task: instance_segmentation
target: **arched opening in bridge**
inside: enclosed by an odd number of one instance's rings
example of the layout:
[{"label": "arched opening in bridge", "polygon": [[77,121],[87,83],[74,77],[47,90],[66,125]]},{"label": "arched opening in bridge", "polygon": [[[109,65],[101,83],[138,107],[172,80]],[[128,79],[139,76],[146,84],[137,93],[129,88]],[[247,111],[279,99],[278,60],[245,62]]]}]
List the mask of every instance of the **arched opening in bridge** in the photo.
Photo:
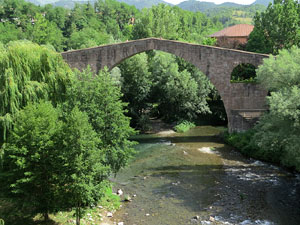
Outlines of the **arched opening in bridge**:
[{"label": "arched opening in bridge", "polygon": [[181,121],[190,121],[200,125],[208,124],[215,125],[227,125],[227,117],[223,102],[217,90],[205,75],[197,68],[183,59],[174,55],[160,51],[148,51],[128,58],[112,69],[111,73],[115,80],[119,84],[124,95],[123,100],[128,103],[128,114],[132,119],[132,125],[142,130],[148,130],[147,124],[150,118],[159,118],[170,123],[178,123]]},{"label": "arched opening in bridge", "polygon": [[256,68],[254,65],[247,63],[242,63],[240,64],[234,68],[231,74],[231,82],[235,83],[236,82],[256,82]]}]

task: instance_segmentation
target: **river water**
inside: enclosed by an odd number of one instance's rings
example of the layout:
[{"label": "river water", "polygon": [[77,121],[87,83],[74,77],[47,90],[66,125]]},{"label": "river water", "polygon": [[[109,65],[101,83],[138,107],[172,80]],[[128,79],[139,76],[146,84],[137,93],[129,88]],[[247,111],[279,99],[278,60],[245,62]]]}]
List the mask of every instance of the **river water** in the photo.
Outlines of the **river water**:
[{"label": "river water", "polygon": [[273,224],[290,225],[300,225],[300,176],[289,172],[272,165],[244,157],[230,147],[225,145],[217,136],[220,132],[220,128],[208,126],[194,128],[183,134],[164,132],[153,135],[139,135],[136,139],[140,144],[136,146],[137,154],[127,167],[119,172],[117,177],[112,179],[115,184],[115,188],[122,189],[123,193],[122,198],[127,195],[131,196],[132,202],[122,202],[122,207],[111,220],[116,223],[124,222],[124,225],[175,225],[198,224],[238,224],[242,225],[261,224],[269,225]]}]

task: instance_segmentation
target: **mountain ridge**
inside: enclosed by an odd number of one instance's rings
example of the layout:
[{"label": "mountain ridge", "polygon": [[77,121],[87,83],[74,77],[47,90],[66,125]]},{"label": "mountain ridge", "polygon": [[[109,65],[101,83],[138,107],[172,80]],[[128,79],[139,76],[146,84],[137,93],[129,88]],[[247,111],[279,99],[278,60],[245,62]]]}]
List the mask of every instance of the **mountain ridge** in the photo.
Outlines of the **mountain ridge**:
[{"label": "mountain ridge", "polygon": [[[225,2],[221,4],[217,4],[212,2],[201,1],[195,0],[188,0],[175,5],[183,9],[189,10],[192,11],[201,11],[217,7],[217,8],[222,7],[235,7],[248,6],[231,2]],[[41,5],[52,4],[56,6],[64,6],[68,8],[69,8],[75,5],[75,3],[76,3],[94,2],[98,0],[25,0],[27,1],[37,5]],[[138,9],[147,8],[161,3],[170,5],[174,5],[173,4],[165,2],[164,0],[117,0],[118,2],[122,2],[127,4],[136,6]],[[273,0],[257,0],[253,3],[248,5],[254,5],[258,4],[266,6],[271,2],[273,2]],[[202,8],[202,10],[195,10],[195,8],[199,9]],[[185,9],[188,8],[190,9]]]},{"label": "mountain ridge", "polygon": [[252,2],[252,6],[254,4],[259,4],[263,5],[267,7],[269,4],[269,3],[273,3],[273,0],[256,0],[253,4]]},{"label": "mountain ridge", "polygon": [[211,9],[216,8],[222,8],[222,7],[226,8],[230,8],[245,7],[253,5],[263,5],[267,7],[270,2],[271,2],[272,4],[273,0],[256,0],[254,3],[246,5],[229,2],[225,2],[221,4],[217,4],[212,2],[201,1],[195,0],[186,0],[188,1],[184,1],[176,5],[177,6],[185,10],[194,11],[199,11],[204,12]]}]

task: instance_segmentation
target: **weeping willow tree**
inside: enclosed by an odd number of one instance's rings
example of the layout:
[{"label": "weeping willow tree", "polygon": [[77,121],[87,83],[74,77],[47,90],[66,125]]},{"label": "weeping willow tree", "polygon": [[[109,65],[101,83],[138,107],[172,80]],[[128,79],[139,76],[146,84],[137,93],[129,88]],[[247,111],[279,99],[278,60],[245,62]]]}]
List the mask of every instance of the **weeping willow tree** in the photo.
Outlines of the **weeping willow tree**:
[{"label": "weeping willow tree", "polygon": [[68,66],[63,60],[60,54],[57,53],[48,46],[40,46],[27,41],[17,41],[4,45],[0,43],[0,146],[6,139],[8,132],[12,127],[13,117],[17,112],[31,102],[36,102],[42,99],[49,100],[55,105],[60,102],[64,101],[66,89],[71,82],[72,72]]}]

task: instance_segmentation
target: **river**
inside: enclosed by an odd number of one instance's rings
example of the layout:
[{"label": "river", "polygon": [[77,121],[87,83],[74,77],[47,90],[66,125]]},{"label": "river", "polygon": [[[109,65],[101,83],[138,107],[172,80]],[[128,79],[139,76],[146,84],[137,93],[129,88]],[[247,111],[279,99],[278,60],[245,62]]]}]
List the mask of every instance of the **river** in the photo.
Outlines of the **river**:
[{"label": "river", "polygon": [[182,134],[167,132],[149,135],[139,135],[136,139],[139,143],[136,147],[137,153],[126,168],[121,170],[116,177],[111,180],[115,183],[115,188],[122,189],[123,193],[122,198],[128,194],[133,200],[129,202],[122,202],[122,208],[114,214],[112,221],[116,223],[122,222],[126,225],[175,225],[198,224],[237,224],[244,225],[259,224],[270,225],[274,224],[287,225],[300,225],[300,174],[294,174],[278,167],[252,159],[245,158],[231,147],[224,144],[218,136],[222,128],[207,126],[200,126]]}]

